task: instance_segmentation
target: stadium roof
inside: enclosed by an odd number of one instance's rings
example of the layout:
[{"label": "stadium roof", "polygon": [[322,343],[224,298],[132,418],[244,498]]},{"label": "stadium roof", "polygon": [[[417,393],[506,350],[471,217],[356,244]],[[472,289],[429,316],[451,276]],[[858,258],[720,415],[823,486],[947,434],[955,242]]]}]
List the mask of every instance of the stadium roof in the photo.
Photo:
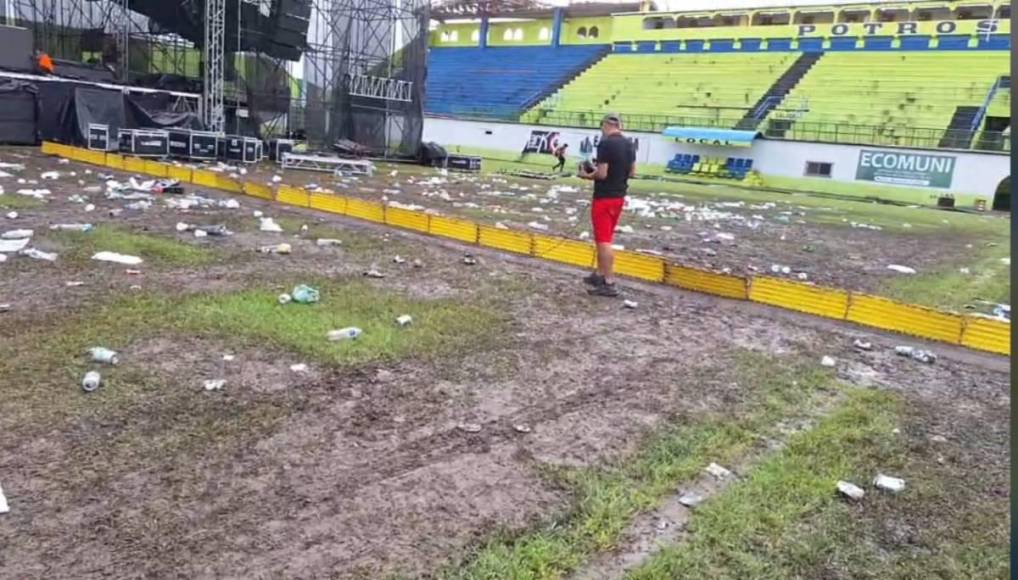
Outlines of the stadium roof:
[{"label": "stadium roof", "polygon": [[553,0],[450,0],[432,3],[431,17],[440,20],[463,18],[475,18],[484,15],[491,17],[526,18],[549,18],[556,7],[564,7],[567,17],[598,16],[605,16],[615,13],[640,11],[644,3],[639,1],[611,2],[589,2],[569,3]]}]

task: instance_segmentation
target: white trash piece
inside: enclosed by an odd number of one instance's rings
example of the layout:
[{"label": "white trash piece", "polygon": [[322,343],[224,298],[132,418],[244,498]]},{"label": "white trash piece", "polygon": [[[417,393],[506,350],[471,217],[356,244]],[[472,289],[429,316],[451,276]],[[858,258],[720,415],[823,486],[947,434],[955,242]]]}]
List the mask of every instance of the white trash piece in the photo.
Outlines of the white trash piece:
[{"label": "white trash piece", "polygon": [[705,469],[705,471],[713,476],[718,479],[725,479],[730,477],[733,475],[731,471],[724,467],[716,463],[712,462]]},{"label": "white trash piece", "polygon": [[0,240],[0,254],[18,252],[24,249],[31,241],[29,238],[21,238],[23,239]]},{"label": "white trash piece", "polygon": [[631,300],[626,299],[628,300],[624,300],[623,304],[625,308],[630,309],[636,309],[638,306],[638,302]]},{"label": "white trash piece", "polygon": [[63,224],[54,224],[50,226],[50,230],[62,231],[85,232],[91,231],[95,227],[91,224],[87,223],[67,223]]},{"label": "white trash piece", "polygon": [[354,327],[348,327],[343,329],[328,331],[327,336],[328,340],[333,341],[355,340],[361,336],[363,332],[360,328]]},{"label": "white trash piece", "polygon": [[18,218],[19,214],[15,211],[11,211],[6,214],[7,219],[14,219]]},{"label": "white trash piece", "polygon": [[887,269],[904,274],[915,274],[916,270],[912,268],[905,266],[895,264],[887,265]]},{"label": "white trash piece", "polygon": [[316,245],[320,247],[338,246],[342,245],[342,241],[338,239],[326,238],[320,238],[316,240]]},{"label": "white trash piece", "polygon": [[400,315],[396,320],[396,322],[399,326],[404,327],[411,325],[413,321],[412,317],[409,315]]},{"label": "white trash piece", "polygon": [[897,493],[905,489],[905,481],[902,479],[888,476],[878,473],[873,482],[873,485],[879,489],[892,492],[893,493]]},{"label": "white trash piece", "polygon": [[9,513],[10,509],[6,498],[3,492],[2,487],[0,487],[0,514],[4,514]]},{"label": "white trash piece", "polygon": [[260,225],[259,227],[260,231],[267,232],[282,233],[283,229],[270,217],[264,217],[260,219]]},{"label": "white trash piece", "polygon": [[867,351],[872,350],[872,342],[864,341],[860,339],[854,339],[853,346],[858,349]]},{"label": "white trash piece", "polygon": [[101,383],[101,374],[95,371],[89,371],[84,376],[81,384],[82,388],[85,392],[93,392],[98,389]]},{"label": "white trash piece", "polygon": [[30,238],[34,235],[34,231],[29,229],[17,229],[15,230],[11,230],[0,234],[0,239],[15,239]]},{"label": "white trash piece", "polygon": [[92,256],[92,260],[111,262],[126,265],[138,265],[144,262],[141,258],[135,256],[125,255],[113,252],[101,251]]},{"label": "white trash piece", "polygon": [[292,300],[292,296],[287,293],[281,293],[277,298],[277,302],[282,305],[289,304]]},{"label": "white trash piece", "polygon": [[682,505],[688,508],[692,508],[703,502],[705,498],[701,495],[695,493],[689,492],[690,493],[685,493],[679,497],[678,502]]},{"label": "white trash piece", "polygon": [[56,171],[51,171],[40,174],[40,178],[44,180],[56,180],[60,178],[60,173]]},{"label": "white trash piece", "polygon": [[46,252],[33,248],[28,248],[20,252],[21,254],[32,258],[52,262],[57,260],[58,254],[51,252]]},{"label": "white trash piece", "polygon": [[303,373],[308,371],[308,365],[304,363],[298,363],[292,365],[289,367],[292,372]]},{"label": "white trash piece", "polygon": [[226,380],[222,379],[217,379],[213,380],[205,380],[203,384],[204,390],[209,391],[217,391],[222,389],[225,385]]},{"label": "white trash piece", "polygon": [[264,246],[258,249],[259,252],[265,254],[289,254],[292,252],[292,248],[290,244],[286,243],[275,244],[277,245]]},{"label": "white trash piece", "polygon": [[90,358],[93,362],[104,363],[115,365],[119,363],[118,353],[110,349],[103,347],[93,347],[89,349]]},{"label": "white trash piece", "polygon": [[865,491],[861,488],[849,482],[839,480],[837,483],[837,489],[840,494],[852,500],[857,501],[861,500],[865,496]]},{"label": "white trash piece", "polygon": [[827,367],[836,367],[836,360],[832,357],[828,356],[824,356],[821,361],[822,366]]}]

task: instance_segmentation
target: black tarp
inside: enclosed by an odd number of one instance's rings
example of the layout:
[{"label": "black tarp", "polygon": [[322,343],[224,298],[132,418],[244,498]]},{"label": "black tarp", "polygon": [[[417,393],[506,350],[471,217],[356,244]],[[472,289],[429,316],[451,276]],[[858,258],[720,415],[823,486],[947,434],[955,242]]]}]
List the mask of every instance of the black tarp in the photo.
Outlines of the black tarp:
[{"label": "black tarp", "polygon": [[204,130],[204,126],[196,114],[175,112],[170,110],[173,96],[168,94],[153,93],[142,95],[132,95],[125,97],[127,116],[128,120],[134,127],[166,129],[171,128],[182,128],[199,131]]},{"label": "black tarp", "polygon": [[38,87],[34,84],[17,80],[7,80],[0,83],[0,143],[18,145],[33,145],[37,143],[37,122],[38,118],[37,99]]},{"label": "black tarp", "polygon": [[99,124],[108,126],[110,138],[114,139],[120,128],[127,128],[131,126],[126,117],[123,94],[118,91],[105,89],[77,87],[74,93],[73,125],[77,130],[75,137],[75,142],[83,144],[87,142],[88,128],[90,124]]},{"label": "black tarp", "polygon": [[70,82],[38,82],[37,108],[38,112],[38,128],[40,139],[44,141],[51,141],[68,144],[76,143],[76,129],[74,124],[72,111],[74,102],[74,92],[78,85]]}]

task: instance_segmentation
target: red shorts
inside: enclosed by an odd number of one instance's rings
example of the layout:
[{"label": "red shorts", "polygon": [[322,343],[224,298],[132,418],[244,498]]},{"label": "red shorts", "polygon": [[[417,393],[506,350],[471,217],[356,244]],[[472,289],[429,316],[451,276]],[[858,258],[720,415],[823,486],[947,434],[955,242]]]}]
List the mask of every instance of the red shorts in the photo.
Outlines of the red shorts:
[{"label": "red shorts", "polygon": [[612,243],[615,229],[618,224],[624,205],[624,198],[602,198],[600,199],[593,199],[591,211],[592,224],[594,239],[596,243]]}]

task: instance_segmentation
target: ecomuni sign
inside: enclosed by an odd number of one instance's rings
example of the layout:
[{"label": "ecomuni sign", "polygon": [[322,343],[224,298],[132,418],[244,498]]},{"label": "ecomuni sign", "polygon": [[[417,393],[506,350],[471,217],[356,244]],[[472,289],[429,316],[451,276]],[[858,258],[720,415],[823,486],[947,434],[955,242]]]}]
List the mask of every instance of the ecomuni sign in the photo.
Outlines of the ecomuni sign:
[{"label": "ecomuni sign", "polygon": [[882,150],[861,150],[855,179],[889,184],[947,188],[951,186],[956,159],[954,156],[931,155]]}]

